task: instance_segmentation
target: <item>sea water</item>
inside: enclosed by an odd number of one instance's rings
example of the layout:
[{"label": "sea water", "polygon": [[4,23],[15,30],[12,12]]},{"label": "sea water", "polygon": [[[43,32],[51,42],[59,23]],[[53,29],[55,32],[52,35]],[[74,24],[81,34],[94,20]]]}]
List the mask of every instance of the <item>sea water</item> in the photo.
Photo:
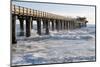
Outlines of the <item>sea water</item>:
[{"label": "sea water", "polygon": [[[48,35],[44,35],[45,33],[45,29],[42,29],[42,34],[41,36],[37,35],[37,31],[36,24],[34,24],[33,29],[31,31],[31,35],[30,37],[20,36],[19,35],[20,30],[19,28],[19,24],[17,24],[16,31],[17,40],[17,44],[13,44],[12,47],[12,65],[22,65],[39,64],[43,64],[58,63],[73,62],[90,61],[95,61],[95,25],[93,24],[88,24],[87,27],[80,28],[80,29],[69,30],[55,31],[57,30],[51,31],[51,27],[50,30],[50,34]],[[24,30],[25,32],[25,29]]]}]

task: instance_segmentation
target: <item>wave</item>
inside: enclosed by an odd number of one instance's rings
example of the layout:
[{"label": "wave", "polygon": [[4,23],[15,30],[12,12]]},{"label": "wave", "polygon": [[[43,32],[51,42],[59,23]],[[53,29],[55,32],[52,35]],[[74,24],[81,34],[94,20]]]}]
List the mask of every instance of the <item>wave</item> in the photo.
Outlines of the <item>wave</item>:
[{"label": "wave", "polygon": [[34,64],[46,64],[50,63],[48,64],[53,63],[59,63],[72,62],[78,62],[82,61],[80,62],[85,61],[85,62],[88,61],[95,61],[95,56],[78,56],[68,57],[58,58],[60,57],[54,58],[49,58],[39,57],[35,57],[31,54],[27,54],[20,57],[18,57],[16,58],[21,60],[15,60],[13,61],[13,65],[21,65],[19,64],[23,65]]},{"label": "wave", "polygon": [[[70,30],[65,30],[59,31],[59,32],[55,30],[56,31],[50,31],[50,34],[49,35],[45,35],[44,36],[45,32],[46,31],[42,30],[42,34],[41,36],[37,35],[36,30],[37,29],[32,29],[31,36],[29,37],[21,36],[17,36],[17,42],[18,40],[17,46],[13,46],[13,49],[16,49],[16,51],[13,51],[12,62],[13,65],[20,65],[37,64],[55,63],[72,62],[89,61],[95,61],[95,40],[90,40],[95,38],[95,26],[91,25],[93,26],[88,26],[80,29]],[[88,41],[89,40],[91,41]]]},{"label": "wave", "polygon": [[[25,41],[37,41],[50,39],[48,40],[52,39],[53,40],[87,40],[95,38],[95,31],[88,28],[81,28],[83,29],[69,30],[63,30],[58,32],[56,31],[50,31],[50,35],[43,35],[46,33],[42,33],[42,35],[41,36],[37,35],[36,30],[32,30],[32,32],[31,37],[28,37],[28,38],[24,36],[23,38],[19,36],[17,39],[20,41],[20,40]],[[44,31],[43,30],[43,32],[44,32]],[[34,34],[34,32],[35,32],[35,33]]]}]

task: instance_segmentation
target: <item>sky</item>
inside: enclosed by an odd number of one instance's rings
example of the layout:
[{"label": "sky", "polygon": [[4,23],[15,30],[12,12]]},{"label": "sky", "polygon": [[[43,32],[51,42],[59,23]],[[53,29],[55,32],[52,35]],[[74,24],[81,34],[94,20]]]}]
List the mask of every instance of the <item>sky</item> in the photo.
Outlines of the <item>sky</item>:
[{"label": "sky", "polygon": [[95,7],[93,6],[86,6],[72,5],[66,4],[68,5],[60,4],[53,4],[43,3],[29,2],[24,2],[12,1],[12,5],[13,4],[20,6],[27,7],[33,9],[39,10],[42,11],[46,11],[47,12],[56,14],[68,17],[75,17],[79,16],[82,17],[86,17],[88,21],[89,24],[95,24]]}]

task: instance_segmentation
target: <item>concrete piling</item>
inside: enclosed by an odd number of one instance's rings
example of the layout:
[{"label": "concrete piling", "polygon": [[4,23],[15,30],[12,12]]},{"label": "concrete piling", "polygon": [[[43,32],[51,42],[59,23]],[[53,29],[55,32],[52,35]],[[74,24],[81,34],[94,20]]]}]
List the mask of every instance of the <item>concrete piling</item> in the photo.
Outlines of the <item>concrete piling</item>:
[{"label": "concrete piling", "polygon": [[31,34],[31,17],[26,17],[26,37],[29,37]]},{"label": "concrete piling", "polygon": [[40,35],[41,35],[41,19],[37,19],[37,34]]},{"label": "concrete piling", "polygon": [[46,21],[46,33],[44,34],[48,35],[49,33],[49,21],[48,20],[44,20]]},{"label": "concrete piling", "polygon": [[52,31],[54,31],[54,21],[52,21]]},{"label": "concrete piling", "polygon": [[19,19],[20,23],[20,36],[24,36],[24,19]]},{"label": "concrete piling", "polygon": [[17,43],[16,38],[16,16],[14,15],[12,15],[12,44]]}]

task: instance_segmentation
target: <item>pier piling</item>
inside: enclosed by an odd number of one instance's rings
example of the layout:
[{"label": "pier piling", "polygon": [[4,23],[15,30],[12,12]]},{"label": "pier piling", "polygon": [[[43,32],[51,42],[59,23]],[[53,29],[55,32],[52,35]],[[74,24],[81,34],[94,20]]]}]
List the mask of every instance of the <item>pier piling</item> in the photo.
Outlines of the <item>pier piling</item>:
[{"label": "pier piling", "polygon": [[41,19],[37,19],[37,34],[40,35],[41,35]]},{"label": "pier piling", "polygon": [[12,15],[12,41],[13,45],[15,43],[17,43],[16,38],[16,16],[14,15]]},{"label": "pier piling", "polygon": [[26,17],[26,37],[29,37],[31,34],[31,17]]},{"label": "pier piling", "polygon": [[52,31],[54,31],[54,19],[52,22]]},{"label": "pier piling", "polygon": [[20,36],[24,36],[24,19],[19,19],[20,23]]},{"label": "pier piling", "polygon": [[49,22],[50,21],[46,20],[46,35],[50,34],[49,33]]}]

